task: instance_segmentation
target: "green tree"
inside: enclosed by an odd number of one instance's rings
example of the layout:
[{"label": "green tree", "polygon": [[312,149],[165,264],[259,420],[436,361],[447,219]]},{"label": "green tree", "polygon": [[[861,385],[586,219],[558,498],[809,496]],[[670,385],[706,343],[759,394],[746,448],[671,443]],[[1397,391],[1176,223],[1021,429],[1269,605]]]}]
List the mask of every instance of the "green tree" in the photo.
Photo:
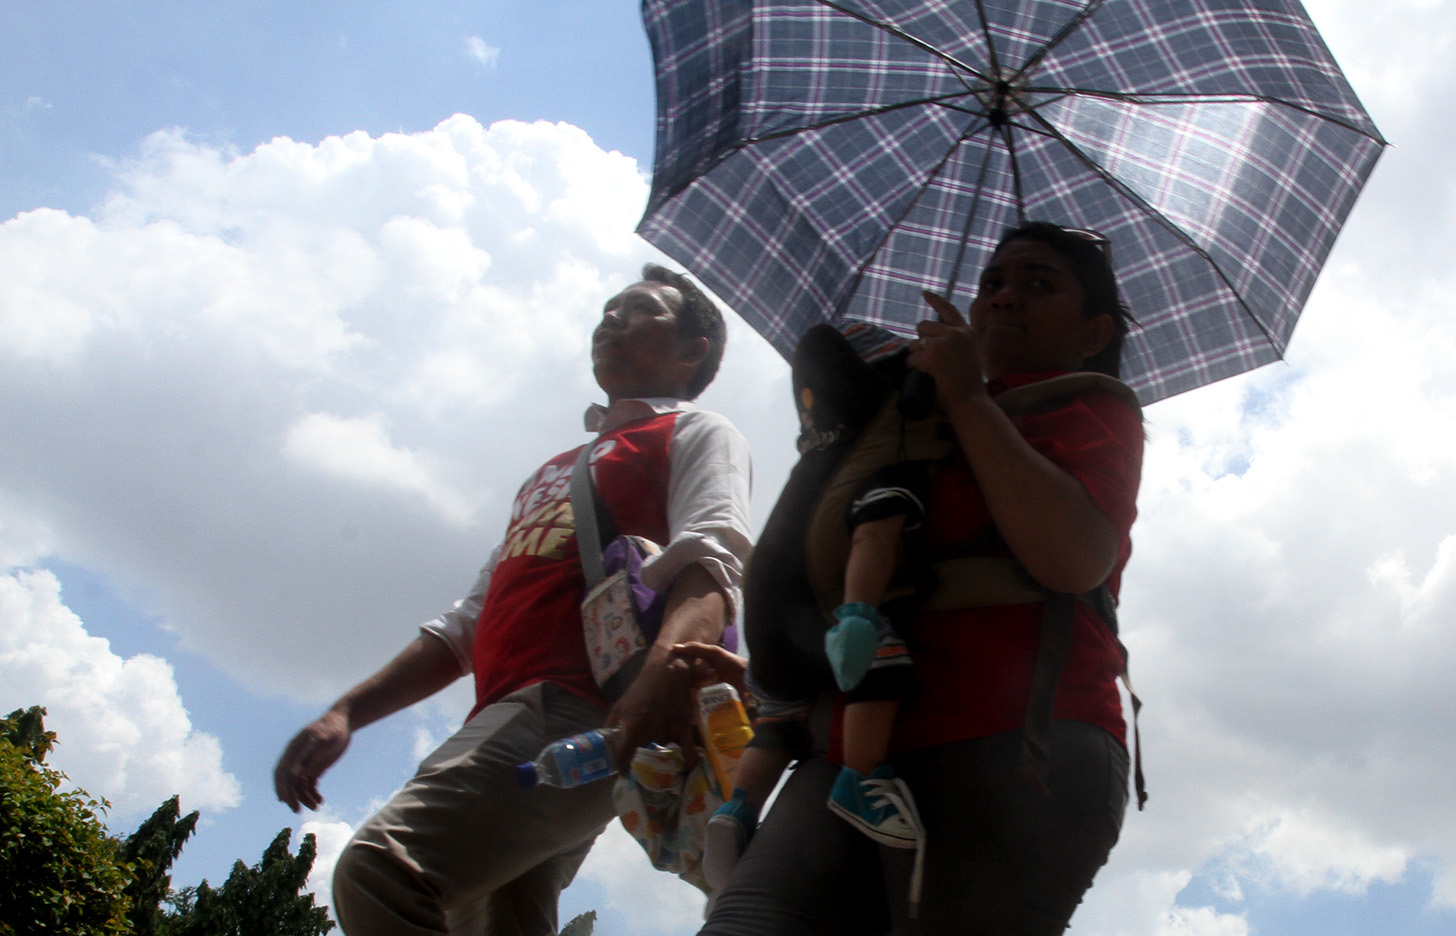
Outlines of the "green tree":
[{"label": "green tree", "polygon": [[559,936],[593,936],[595,922],[597,918],[596,910],[591,910],[577,916],[567,923],[560,931]]},{"label": "green tree", "polygon": [[266,849],[259,864],[250,868],[239,860],[222,886],[214,890],[205,880],[197,888],[185,888],[174,897],[175,914],[170,918],[171,936],[322,936],[335,927],[325,909],[315,906],[312,894],[301,894],[316,855],[316,844],[312,833],[303,837],[296,857],[289,852],[290,829],[284,828]]},{"label": "green tree", "polygon": [[66,775],[43,764],[56,742],[55,734],[44,730],[42,707],[14,711],[0,723],[0,936],[124,936],[322,936],[334,928],[325,909],[314,906],[312,894],[301,894],[317,852],[313,835],[304,836],[296,857],[289,852],[290,829],[283,829],[265,851],[259,864],[250,868],[239,860],[222,888],[212,889],[205,880],[198,887],[172,891],[169,869],[196,828],[198,812],[181,817],[179,797],[169,798],[124,842],[108,834],[100,818],[109,806],[82,791],[58,792]]},{"label": "green tree", "polygon": [[55,733],[43,730],[43,707],[12,711],[0,724],[0,867],[5,871],[0,876],[0,936],[29,936],[33,934],[122,934],[130,931],[126,918],[130,902],[124,890],[132,877],[118,842],[108,835],[99,817],[110,805],[81,791],[59,792],[66,775],[43,764],[55,741]]},{"label": "green tree", "polygon": [[160,806],[126,841],[123,850],[124,858],[133,869],[133,878],[125,890],[131,904],[129,919],[133,932],[139,936],[168,936],[171,930],[170,915],[163,907],[171,895],[170,869],[188,839],[194,832],[200,814],[196,811],[180,819],[180,799],[174,795]]}]

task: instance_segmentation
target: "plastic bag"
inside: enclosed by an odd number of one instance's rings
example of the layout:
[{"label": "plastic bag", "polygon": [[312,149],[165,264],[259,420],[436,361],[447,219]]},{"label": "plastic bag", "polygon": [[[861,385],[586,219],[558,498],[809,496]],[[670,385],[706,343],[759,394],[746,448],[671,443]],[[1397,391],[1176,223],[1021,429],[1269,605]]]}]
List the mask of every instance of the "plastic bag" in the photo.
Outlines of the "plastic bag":
[{"label": "plastic bag", "polygon": [[665,746],[653,745],[637,749],[628,770],[615,783],[613,794],[615,808],[623,826],[642,847],[656,869],[673,873],[707,893],[711,891],[702,875],[701,864],[706,823],[724,801],[706,772],[707,759],[701,750],[692,771],[683,771],[684,755],[677,743]]}]

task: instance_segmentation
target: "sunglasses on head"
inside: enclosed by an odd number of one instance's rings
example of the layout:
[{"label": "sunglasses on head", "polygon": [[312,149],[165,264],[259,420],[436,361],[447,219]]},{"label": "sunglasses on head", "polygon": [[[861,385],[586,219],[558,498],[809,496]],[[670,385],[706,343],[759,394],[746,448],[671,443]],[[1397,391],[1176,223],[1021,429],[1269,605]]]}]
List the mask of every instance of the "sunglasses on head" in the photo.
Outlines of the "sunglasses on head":
[{"label": "sunglasses on head", "polygon": [[1096,230],[1081,228],[1060,226],[1061,230],[1067,234],[1090,243],[1097,247],[1103,254],[1109,265],[1111,261],[1110,254],[1110,241],[1106,236]]}]

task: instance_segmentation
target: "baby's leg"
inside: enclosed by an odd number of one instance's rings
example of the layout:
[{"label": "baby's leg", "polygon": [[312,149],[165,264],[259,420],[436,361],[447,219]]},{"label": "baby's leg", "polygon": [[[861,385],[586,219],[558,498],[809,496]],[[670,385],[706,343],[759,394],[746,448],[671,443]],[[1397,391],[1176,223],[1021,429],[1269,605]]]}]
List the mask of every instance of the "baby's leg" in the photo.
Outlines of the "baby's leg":
[{"label": "baby's leg", "polygon": [[791,760],[790,752],[786,748],[750,746],[744,749],[736,767],[732,780],[734,796],[742,790],[746,802],[753,808],[755,815],[759,812]]},{"label": "baby's leg", "polygon": [[789,747],[749,746],[742,753],[734,772],[732,794],[709,820],[705,828],[702,867],[704,879],[715,892],[726,886],[747,844],[757,829],[759,814],[793,756]]},{"label": "baby's leg", "polygon": [[840,690],[849,691],[859,684],[874,662],[879,645],[880,618],[876,608],[893,572],[898,544],[905,519],[903,514],[859,523],[854,529],[846,569],[844,601],[835,611],[837,622],[825,635],[825,651]]},{"label": "baby's leg", "polygon": [[882,699],[878,700],[851,702],[844,709],[842,719],[842,745],[844,764],[866,775],[887,761],[890,739],[899,704],[897,699]]}]

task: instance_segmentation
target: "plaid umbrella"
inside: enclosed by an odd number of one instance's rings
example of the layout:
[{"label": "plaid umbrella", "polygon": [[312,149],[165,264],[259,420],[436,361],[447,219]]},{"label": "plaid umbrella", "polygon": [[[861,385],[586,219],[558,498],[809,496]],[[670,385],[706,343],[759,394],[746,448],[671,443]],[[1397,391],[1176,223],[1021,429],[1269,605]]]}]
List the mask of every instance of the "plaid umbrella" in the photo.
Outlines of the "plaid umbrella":
[{"label": "plaid umbrella", "polygon": [[804,330],[820,321],[862,320],[907,333],[927,313],[920,290],[946,291],[963,308],[1002,229],[1031,218],[1096,231],[1107,237],[1124,296],[1138,322],[1123,353],[1123,376],[1147,403],[1279,359],[1322,265],[1384,143],[1298,2],[1287,0],[644,0],[644,16],[657,64],[659,119],[654,184],[639,233],[698,276],[788,357]]}]

